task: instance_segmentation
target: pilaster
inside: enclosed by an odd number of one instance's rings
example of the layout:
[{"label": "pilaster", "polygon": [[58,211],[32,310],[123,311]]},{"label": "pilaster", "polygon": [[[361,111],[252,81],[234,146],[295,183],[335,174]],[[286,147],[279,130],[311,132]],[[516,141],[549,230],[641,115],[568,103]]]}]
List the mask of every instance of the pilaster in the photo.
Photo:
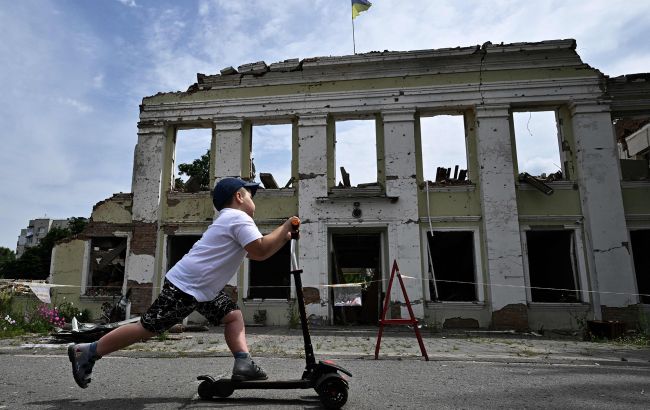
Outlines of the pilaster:
[{"label": "pilaster", "polygon": [[[510,309],[504,309],[509,305],[526,305],[526,297],[524,272],[522,264],[522,251],[515,186],[515,175],[510,130],[510,114],[508,105],[478,106],[476,112],[477,151],[479,168],[478,173],[482,207],[482,215],[485,243],[484,249],[487,259],[488,281],[490,285],[489,298],[493,315],[493,327],[507,326],[512,321]],[[525,322],[527,318],[519,318],[513,322]],[[500,319],[500,312],[503,308],[505,319]]]}]

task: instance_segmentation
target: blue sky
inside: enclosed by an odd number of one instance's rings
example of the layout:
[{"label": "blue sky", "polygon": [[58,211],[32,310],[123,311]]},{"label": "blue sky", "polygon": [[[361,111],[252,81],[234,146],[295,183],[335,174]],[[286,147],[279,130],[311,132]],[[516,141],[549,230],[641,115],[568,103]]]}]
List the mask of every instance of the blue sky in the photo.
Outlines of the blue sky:
[{"label": "blue sky", "polygon": [[[184,90],[196,80],[196,73],[214,74],[223,68],[263,60],[270,63],[291,58],[352,54],[350,0],[240,0],[0,0],[0,120],[1,128],[0,171],[3,177],[0,192],[0,245],[14,249],[19,232],[32,219],[40,217],[63,218],[73,216],[89,216],[93,205],[117,192],[130,192],[133,152],[137,135],[138,107],[143,97],[162,91]],[[465,0],[430,1],[402,0],[374,0],[372,8],[355,19],[357,52],[424,49],[476,45],[487,41],[511,43],[575,37],[582,60],[609,75],[650,71],[650,23],[650,1],[629,0],[617,6],[606,0],[563,1]],[[273,146],[259,145],[268,155],[268,169],[275,169]],[[260,130],[260,142],[276,131]],[[358,173],[359,183],[374,178]],[[277,183],[284,185],[284,176],[277,176]],[[529,120],[526,129],[536,129]]]}]

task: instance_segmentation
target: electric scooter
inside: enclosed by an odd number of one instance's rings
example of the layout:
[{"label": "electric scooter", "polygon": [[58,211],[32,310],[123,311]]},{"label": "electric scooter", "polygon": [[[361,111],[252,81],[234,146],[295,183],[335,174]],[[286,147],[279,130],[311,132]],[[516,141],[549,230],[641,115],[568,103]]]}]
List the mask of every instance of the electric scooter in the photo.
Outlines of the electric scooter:
[{"label": "electric scooter", "polygon": [[205,399],[224,398],[230,396],[236,389],[314,389],[325,407],[331,409],[339,409],[347,402],[349,385],[342,373],[348,376],[353,376],[350,372],[328,360],[316,363],[307,322],[301,277],[302,269],[299,269],[295,252],[299,234],[298,230],[300,222],[299,218],[294,218],[292,222],[291,245],[291,274],[294,278],[300,318],[304,342],[306,366],[301,378],[288,380],[264,380],[234,381],[229,378],[216,379],[208,375],[197,376],[197,380],[201,380],[198,389],[198,393],[201,398]]}]

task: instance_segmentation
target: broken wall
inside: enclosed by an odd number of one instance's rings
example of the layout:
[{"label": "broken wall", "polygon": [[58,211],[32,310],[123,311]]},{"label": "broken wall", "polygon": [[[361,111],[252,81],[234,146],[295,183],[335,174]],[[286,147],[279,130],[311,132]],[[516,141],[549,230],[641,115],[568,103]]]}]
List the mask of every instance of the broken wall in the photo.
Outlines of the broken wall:
[{"label": "broken wall", "polygon": [[[256,197],[258,224],[270,228],[291,214],[299,213],[303,221],[299,255],[305,283],[320,290],[320,295],[308,307],[308,315],[326,320],[331,316],[331,303],[324,287],[331,282],[329,239],[333,231],[361,232],[368,229],[384,233],[385,280],[392,260],[396,258],[402,271],[417,278],[407,282],[409,296],[415,303],[416,316],[442,323],[457,317],[474,319],[483,326],[524,328],[533,320],[546,320],[554,314],[531,305],[522,238],[528,226],[580,224],[578,235],[585,248],[577,257],[586,261],[580,290],[595,289],[599,283],[627,292],[633,291],[631,264],[623,248],[627,208],[650,214],[641,198],[646,187],[628,187],[620,194],[620,171],[611,158],[612,141],[608,102],[603,99],[602,74],[581,62],[572,39],[545,42],[405,52],[389,52],[283,61],[269,66],[262,62],[228,69],[217,75],[200,75],[187,92],[162,93],[143,99],[134,164],[131,244],[127,262],[127,277],[132,286],[143,285],[142,307],[156,294],[166,269],[166,246],[169,235],[202,233],[214,215],[208,193],[182,194],[171,192],[175,130],[207,126],[213,129],[211,148],[211,183],[225,176],[251,177],[250,148],[250,124],[292,123],[292,176],[296,179],[291,188],[260,191]],[[511,120],[514,111],[551,108],[558,111],[559,129],[567,143],[561,146],[569,180],[550,183],[554,194],[546,195],[517,179]],[[429,227],[473,231],[478,244],[475,248],[477,293],[476,304],[432,304],[427,273],[426,234]],[[431,187],[422,176],[419,116],[451,113],[464,114],[469,182],[461,186]],[[377,186],[336,189],[334,121],[343,118],[376,118]],[[265,305],[274,321],[286,314],[286,303],[241,300],[245,292],[237,292],[247,317]],[[605,306],[624,307],[634,301],[614,297],[605,299]],[[246,287],[246,267],[229,283],[238,288]],[[615,281],[614,267],[625,277],[623,281]],[[602,301],[588,299],[598,312]],[[599,191],[598,184],[604,180],[607,189]],[[405,315],[402,305],[394,314]],[[404,300],[397,293],[390,300]],[[612,239],[602,234],[611,230]]]}]

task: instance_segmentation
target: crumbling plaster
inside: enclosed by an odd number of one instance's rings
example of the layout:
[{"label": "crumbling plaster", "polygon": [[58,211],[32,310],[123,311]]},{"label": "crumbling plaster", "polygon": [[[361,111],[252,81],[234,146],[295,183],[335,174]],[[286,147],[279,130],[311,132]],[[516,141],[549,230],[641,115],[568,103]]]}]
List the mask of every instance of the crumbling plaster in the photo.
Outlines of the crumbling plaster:
[{"label": "crumbling plaster", "polygon": [[[630,260],[624,249],[626,238],[624,205],[639,218],[650,213],[635,187],[627,186],[621,195],[618,166],[610,154],[613,141],[607,102],[602,101],[603,75],[580,61],[573,40],[481,46],[450,49],[373,53],[342,57],[323,57],[272,64],[257,63],[223,70],[220,75],[200,75],[187,92],[161,93],[143,99],[134,164],[132,217],[133,237],[127,265],[130,281],[154,283],[154,295],[164,270],[166,236],[161,230],[187,232],[208,223],[214,214],[207,194],[169,195],[174,135],[176,128],[208,123],[213,126],[211,178],[249,175],[250,127],[252,123],[292,122],[292,175],[297,179],[292,190],[257,195],[257,219],[263,226],[297,212],[303,220],[299,254],[305,284],[321,288],[321,303],[308,304],[308,314],[324,317],[330,316],[329,293],[322,286],[329,284],[329,236],[332,230],[347,229],[351,232],[367,229],[383,232],[386,279],[393,259],[397,259],[403,273],[418,279],[405,281],[418,317],[437,318],[471,317],[484,326],[526,326],[529,319],[537,320],[547,313],[528,313],[522,253],[520,218],[531,219],[538,223],[560,220],[585,224],[586,254],[590,276],[586,287],[604,289],[618,281],[614,288],[628,293],[634,289]],[[478,254],[479,278],[485,285],[485,305],[466,305],[423,304],[426,268],[422,234],[430,225],[440,228],[465,228],[480,233]],[[559,110],[559,129],[567,143],[560,154],[572,182],[554,183],[554,197],[540,198],[540,193],[516,182],[516,165],[512,148],[511,111],[544,106]],[[417,125],[419,116],[453,112],[465,114],[468,169],[472,185],[429,189],[429,196],[422,187],[421,141]],[[331,194],[335,183],[335,119],[376,118],[379,195]],[[625,306],[634,301],[614,296],[605,298],[603,305],[614,307]],[[351,213],[354,202],[359,202],[364,215],[355,218]],[[272,306],[271,316],[276,318],[283,307]],[[618,267],[623,266],[624,281],[617,280]],[[237,277],[233,284],[245,287],[245,278]],[[397,288],[391,300],[403,300]],[[595,310],[599,310],[600,300],[592,300]]]},{"label": "crumbling plaster", "polygon": [[572,121],[576,145],[578,176],[582,206],[585,217],[585,225],[588,259],[592,274],[592,287],[601,293],[595,293],[599,299],[599,305],[614,307],[626,306],[638,302],[638,297],[634,296],[636,286],[629,246],[630,241],[625,219],[620,181],[620,171],[609,109],[593,100],[572,106]]}]

